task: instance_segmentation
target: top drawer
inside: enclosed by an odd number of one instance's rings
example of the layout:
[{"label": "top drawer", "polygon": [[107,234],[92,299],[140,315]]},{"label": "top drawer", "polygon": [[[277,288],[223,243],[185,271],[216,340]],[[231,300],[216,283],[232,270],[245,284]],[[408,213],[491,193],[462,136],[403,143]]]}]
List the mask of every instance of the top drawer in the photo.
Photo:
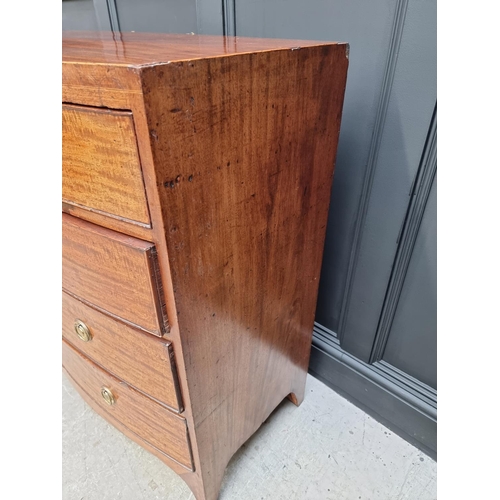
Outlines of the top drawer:
[{"label": "top drawer", "polygon": [[63,105],[62,114],[63,140],[63,184],[62,195],[65,202],[114,217],[149,226],[150,220],[133,122],[132,113],[70,105]]}]

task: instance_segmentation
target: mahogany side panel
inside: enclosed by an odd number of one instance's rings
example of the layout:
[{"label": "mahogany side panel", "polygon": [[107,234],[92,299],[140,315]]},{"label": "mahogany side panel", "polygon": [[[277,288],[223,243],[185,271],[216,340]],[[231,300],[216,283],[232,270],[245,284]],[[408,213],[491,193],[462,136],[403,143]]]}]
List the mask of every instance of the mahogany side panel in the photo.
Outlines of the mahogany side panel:
[{"label": "mahogany side panel", "polygon": [[232,454],[249,438],[285,396],[292,394],[298,404],[303,400],[334,165],[348,64],[346,44],[329,45],[181,62],[141,69],[141,75],[152,150],[157,172],[160,205],[151,208],[162,212],[193,421],[205,499],[216,500],[224,470]]},{"label": "mahogany side panel", "polygon": [[159,336],[168,331],[168,326],[161,282],[158,275],[156,250],[153,244],[106,229],[68,215],[63,213],[63,253],[63,289],[101,309],[137,327]]}]

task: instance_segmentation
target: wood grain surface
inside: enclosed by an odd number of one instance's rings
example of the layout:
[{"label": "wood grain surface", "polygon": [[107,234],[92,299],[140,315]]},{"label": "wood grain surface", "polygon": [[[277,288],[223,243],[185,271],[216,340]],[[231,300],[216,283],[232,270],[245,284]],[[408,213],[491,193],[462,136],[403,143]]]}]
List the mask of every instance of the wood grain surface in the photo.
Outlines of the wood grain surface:
[{"label": "wood grain surface", "polygon": [[62,195],[65,202],[119,218],[138,222],[148,226],[150,221],[132,117],[132,113],[77,106],[63,105],[62,114],[63,154],[63,182]]},{"label": "wood grain surface", "polygon": [[87,302],[155,335],[161,336],[168,330],[161,281],[158,276],[156,251],[154,244],[108,230],[63,213],[63,289]]},{"label": "wood grain surface", "polygon": [[[63,292],[62,308],[63,312],[62,323],[62,333],[64,338],[88,357],[112,374],[139,390],[165,404],[176,411],[183,410],[179,390],[173,350],[171,342],[162,340],[141,332],[113,319],[107,315],[99,312],[73,297]],[[74,326],[76,320],[83,321],[90,331],[93,339],[88,342],[81,341],[76,332]]]},{"label": "wood grain surface", "polygon": [[[63,366],[70,376],[91,399],[93,404],[119,421],[132,432],[162,453],[189,469],[193,468],[187,430],[186,421],[181,417],[166,409],[98,367],[63,340],[62,345],[62,354]],[[101,396],[102,387],[108,388],[112,393],[116,402],[110,407]]]},{"label": "wood grain surface", "polygon": [[131,224],[127,219],[120,219],[100,213],[62,201],[62,212],[66,213],[93,223],[122,233],[131,236],[148,241],[153,239],[151,228],[138,224]]},{"label": "wood grain surface", "polygon": [[[165,65],[173,62],[222,57],[267,51],[274,51],[282,49],[295,49],[321,45],[330,46],[333,42],[306,40],[272,39],[245,37],[228,37],[204,35],[174,34],[127,32],[118,33],[103,31],[99,32],[87,31],[64,31],[62,46],[63,63],[72,64],[82,64],[108,65],[116,69],[120,66],[144,66],[156,64]],[[124,88],[125,81],[119,81],[119,86]]]}]

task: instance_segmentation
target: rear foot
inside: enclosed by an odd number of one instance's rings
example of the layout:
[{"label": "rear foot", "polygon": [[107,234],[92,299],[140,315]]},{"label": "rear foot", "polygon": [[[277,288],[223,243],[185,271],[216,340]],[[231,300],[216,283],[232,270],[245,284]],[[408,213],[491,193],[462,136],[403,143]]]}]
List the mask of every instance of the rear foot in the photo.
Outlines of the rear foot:
[{"label": "rear foot", "polygon": [[302,395],[298,395],[298,394],[292,392],[287,396],[288,398],[294,405],[299,406],[303,401],[304,397],[303,393]]}]

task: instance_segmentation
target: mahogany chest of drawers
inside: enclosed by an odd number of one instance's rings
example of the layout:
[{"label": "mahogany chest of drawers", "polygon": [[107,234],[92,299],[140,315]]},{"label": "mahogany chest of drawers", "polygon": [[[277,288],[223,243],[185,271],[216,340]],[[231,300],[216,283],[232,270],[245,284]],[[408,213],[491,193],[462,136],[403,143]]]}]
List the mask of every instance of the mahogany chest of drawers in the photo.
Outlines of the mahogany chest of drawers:
[{"label": "mahogany chest of drawers", "polygon": [[63,367],[87,403],[121,431],[161,459],[187,482],[198,500],[216,500],[228,460],[286,396],[299,405],[304,394],[330,194],[348,63],[348,44],[301,41],[121,33],[65,33],[63,40],[63,220]]}]

